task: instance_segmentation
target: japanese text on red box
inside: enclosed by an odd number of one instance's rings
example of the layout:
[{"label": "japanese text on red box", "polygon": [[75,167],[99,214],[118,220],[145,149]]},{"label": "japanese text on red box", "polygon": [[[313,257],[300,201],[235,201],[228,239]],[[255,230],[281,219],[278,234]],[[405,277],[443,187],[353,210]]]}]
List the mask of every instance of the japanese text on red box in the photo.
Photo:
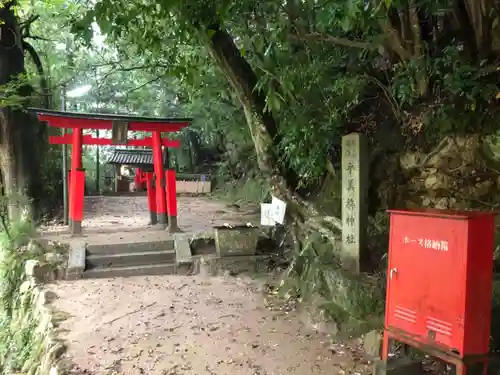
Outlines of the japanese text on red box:
[{"label": "japanese text on red box", "polygon": [[408,236],[404,236],[406,237],[403,237],[403,243],[406,244],[417,244],[421,247],[446,252],[449,250],[449,245],[447,240],[439,240],[427,238],[422,238],[414,239],[408,237]]}]

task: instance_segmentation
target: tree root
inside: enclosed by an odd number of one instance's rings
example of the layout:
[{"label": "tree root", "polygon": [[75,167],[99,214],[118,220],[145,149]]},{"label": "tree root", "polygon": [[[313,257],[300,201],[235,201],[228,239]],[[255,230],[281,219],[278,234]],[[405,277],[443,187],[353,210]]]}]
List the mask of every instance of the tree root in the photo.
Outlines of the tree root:
[{"label": "tree root", "polygon": [[427,167],[427,166],[431,159],[441,151],[449,142],[449,138],[445,136],[439,143],[422,161],[422,162],[413,167],[413,169],[419,169]]}]

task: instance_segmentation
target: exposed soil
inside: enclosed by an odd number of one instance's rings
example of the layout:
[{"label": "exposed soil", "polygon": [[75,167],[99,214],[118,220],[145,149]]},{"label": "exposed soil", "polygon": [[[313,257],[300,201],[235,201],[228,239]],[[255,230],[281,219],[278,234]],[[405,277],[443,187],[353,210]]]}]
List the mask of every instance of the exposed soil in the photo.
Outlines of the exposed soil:
[{"label": "exposed soil", "polygon": [[[368,374],[370,366],[357,349],[344,344],[332,345],[325,335],[312,332],[298,313],[272,309],[265,304],[262,283],[248,278],[213,278],[174,276],[155,276],[66,282],[50,285],[59,298],[55,301],[56,307],[72,316],[61,325],[68,344],[68,355],[75,365],[72,374],[113,375],[224,375],[283,375],[287,374],[306,375],[349,375]],[[86,241],[133,242],[162,235],[166,232],[148,226],[147,198],[143,196],[86,197],[83,225]],[[224,223],[238,224],[259,221],[256,215],[208,198],[192,197],[178,197],[179,225],[184,232],[206,231]],[[61,226],[45,227],[45,236],[62,239]]]},{"label": "exposed soil", "polygon": [[[82,223],[83,231],[88,233],[126,231],[138,230],[150,227],[149,223],[150,217],[148,210],[147,197],[143,195],[128,195],[126,196],[91,196],[85,198],[84,215]],[[259,221],[259,217],[253,212],[245,212],[219,201],[205,197],[189,197],[179,196],[178,201],[178,222],[180,229],[184,232],[200,232],[209,230],[214,226],[226,223],[237,224],[244,224],[249,221],[254,223]],[[60,231],[62,228],[61,224],[43,227],[44,232]]]},{"label": "exposed soil", "polygon": [[133,375],[137,374],[160,375],[223,375],[255,375],[368,374],[370,367],[357,348],[351,349],[345,345],[332,345],[325,335],[312,332],[303,324],[297,312],[273,311],[265,306],[262,282],[244,278],[212,278],[172,276],[156,276],[106,280],[89,280],[74,282],[62,282],[51,287],[60,297],[55,303],[57,307],[72,316],[62,324],[69,347],[68,355],[75,363],[73,374],[109,375],[114,374]]}]

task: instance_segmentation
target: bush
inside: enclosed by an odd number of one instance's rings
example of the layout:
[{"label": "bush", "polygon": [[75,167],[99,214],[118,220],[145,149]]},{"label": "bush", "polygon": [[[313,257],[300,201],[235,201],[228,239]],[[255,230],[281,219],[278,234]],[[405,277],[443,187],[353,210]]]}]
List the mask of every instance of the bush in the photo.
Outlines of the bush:
[{"label": "bush", "polygon": [[200,181],[202,180],[202,176],[204,177],[206,181],[211,181],[212,178],[210,174],[206,174],[182,173],[177,173],[175,178],[179,181]]},{"label": "bush", "polygon": [[25,363],[39,354],[36,349],[37,338],[33,333],[37,324],[30,313],[31,305],[31,294],[23,294],[22,285],[27,279],[25,272],[25,264],[28,259],[38,258],[41,254],[31,246],[28,246],[29,240],[34,231],[32,226],[27,220],[9,226],[6,230],[0,232],[0,374],[12,374],[20,371]]},{"label": "bush", "polygon": [[270,192],[266,182],[264,180],[255,178],[257,179],[240,180],[235,182],[217,183],[216,187],[214,190],[213,195],[220,198],[233,203],[244,204],[257,204],[262,203],[270,199]]},{"label": "bush", "polygon": [[385,278],[381,275],[370,276],[366,275],[359,276],[350,274],[340,268],[338,249],[323,240],[319,234],[312,234],[303,248],[294,255],[294,259],[280,288],[283,293],[295,293],[305,305],[316,296],[320,296],[323,303],[318,307],[324,312],[324,316],[334,321],[337,325],[339,331],[360,334],[377,327],[372,326],[381,323],[384,312],[385,298]]}]

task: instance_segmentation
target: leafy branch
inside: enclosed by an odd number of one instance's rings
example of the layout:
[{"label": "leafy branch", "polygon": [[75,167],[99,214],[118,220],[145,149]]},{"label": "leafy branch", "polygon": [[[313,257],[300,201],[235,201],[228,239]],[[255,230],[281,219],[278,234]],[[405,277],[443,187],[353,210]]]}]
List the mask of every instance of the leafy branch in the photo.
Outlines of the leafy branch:
[{"label": "leafy branch", "polygon": [[353,40],[345,38],[338,37],[324,33],[314,32],[315,33],[303,34],[290,34],[291,38],[296,40],[316,42],[325,42],[345,47],[352,48],[364,49],[369,50],[376,50],[380,47],[377,43],[361,41],[362,40]]}]

